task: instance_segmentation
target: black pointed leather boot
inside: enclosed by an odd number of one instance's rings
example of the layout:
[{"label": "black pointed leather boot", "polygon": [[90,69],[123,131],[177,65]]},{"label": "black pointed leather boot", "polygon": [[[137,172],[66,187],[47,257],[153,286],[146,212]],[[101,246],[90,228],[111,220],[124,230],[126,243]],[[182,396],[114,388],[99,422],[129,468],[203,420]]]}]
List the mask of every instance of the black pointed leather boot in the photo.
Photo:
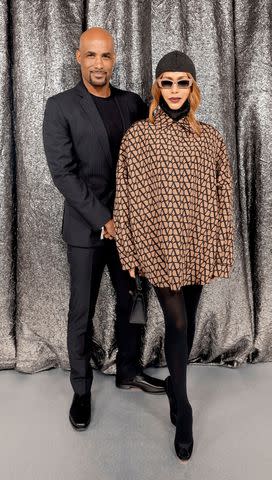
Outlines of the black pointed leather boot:
[{"label": "black pointed leather boot", "polygon": [[193,434],[192,430],[193,422],[192,408],[189,402],[181,413],[181,415],[177,414],[177,422],[175,439],[174,444],[176,453],[179,459],[183,462],[185,462],[189,460],[191,456],[193,448]]}]

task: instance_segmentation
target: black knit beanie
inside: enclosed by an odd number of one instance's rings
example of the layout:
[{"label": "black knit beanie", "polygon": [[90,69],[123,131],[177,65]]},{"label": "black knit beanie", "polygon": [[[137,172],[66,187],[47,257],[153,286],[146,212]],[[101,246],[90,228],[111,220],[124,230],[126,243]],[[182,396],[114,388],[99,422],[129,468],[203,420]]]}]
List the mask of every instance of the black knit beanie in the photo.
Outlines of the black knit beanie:
[{"label": "black knit beanie", "polygon": [[180,51],[176,50],[171,52],[170,52],[163,56],[158,63],[155,74],[156,78],[157,78],[163,73],[167,71],[176,72],[187,72],[191,73],[194,79],[196,80],[196,72],[194,64],[192,60],[184,53]]}]

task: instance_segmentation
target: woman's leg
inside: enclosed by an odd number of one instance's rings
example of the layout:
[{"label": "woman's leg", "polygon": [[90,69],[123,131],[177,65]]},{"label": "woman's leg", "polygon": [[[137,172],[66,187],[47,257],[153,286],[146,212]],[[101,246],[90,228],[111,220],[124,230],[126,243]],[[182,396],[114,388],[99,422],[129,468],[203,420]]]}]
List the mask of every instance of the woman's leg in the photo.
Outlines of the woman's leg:
[{"label": "woman's leg", "polygon": [[188,354],[188,358],[189,358],[194,338],[195,330],[195,322],[197,310],[203,286],[204,285],[198,285],[187,285],[182,287],[187,315],[187,336]]},{"label": "woman's leg", "polygon": [[187,396],[187,378],[186,380],[188,352],[187,341],[187,315],[183,293],[182,289],[176,292],[171,291],[168,287],[154,287],[164,315],[165,323],[165,353],[167,364],[171,378],[177,406],[177,431],[182,439],[182,443],[188,443],[192,441],[192,409]]}]

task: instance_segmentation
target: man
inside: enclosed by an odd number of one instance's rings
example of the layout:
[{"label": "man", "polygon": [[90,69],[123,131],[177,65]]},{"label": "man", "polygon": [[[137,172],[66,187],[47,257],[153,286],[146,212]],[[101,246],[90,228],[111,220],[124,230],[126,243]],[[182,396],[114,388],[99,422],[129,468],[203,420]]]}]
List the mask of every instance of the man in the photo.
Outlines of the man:
[{"label": "man", "polygon": [[134,122],[147,116],[147,107],[138,95],[112,87],[110,81],[116,58],[112,36],[104,29],[96,27],[87,30],[81,36],[76,58],[81,68],[81,81],[73,88],[49,98],[46,105],[43,128],[44,147],[53,182],[65,198],[62,231],[63,238],[67,245],[67,254],[70,267],[70,294],[67,343],[71,370],[70,378],[74,394],[69,416],[72,426],[78,430],[84,430],[89,424],[91,416],[91,389],[93,374],[90,364],[91,350],[92,321],[104,267],[108,266],[112,283],[116,293],[116,335],[118,350],[116,365],[116,386],[125,389],[136,387],[150,393],[164,393],[164,382],[146,375],[139,365],[141,329],[139,325],[128,324],[131,305],[131,297],[129,293],[133,280],[127,271],[122,270],[116,246],[114,223],[112,218],[115,193],[115,175],[119,148],[123,134]]}]

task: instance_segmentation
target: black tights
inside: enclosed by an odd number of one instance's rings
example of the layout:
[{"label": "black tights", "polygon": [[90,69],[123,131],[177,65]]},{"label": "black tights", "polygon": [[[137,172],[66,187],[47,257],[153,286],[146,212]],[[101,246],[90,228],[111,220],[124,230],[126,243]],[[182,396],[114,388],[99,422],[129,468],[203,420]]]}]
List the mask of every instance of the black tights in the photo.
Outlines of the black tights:
[{"label": "black tights", "polygon": [[173,291],[168,287],[154,287],[164,315],[165,323],[165,353],[167,365],[169,370],[177,403],[178,417],[185,416],[191,412],[190,405],[187,396],[187,383],[186,379],[187,367],[187,362],[193,341],[195,326],[195,315],[202,288],[202,285],[186,285],[178,291]]},{"label": "black tights", "polygon": [[195,331],[195,322],[197,309],[201,294],[203,285],[198,285],[192,284],[194,285],[187,285],[182,287],[183,295],[185,303],[186,310],[187,316],[187,337],[188,353],[188,357],[189,357],[191,350],[193,342]]}]

